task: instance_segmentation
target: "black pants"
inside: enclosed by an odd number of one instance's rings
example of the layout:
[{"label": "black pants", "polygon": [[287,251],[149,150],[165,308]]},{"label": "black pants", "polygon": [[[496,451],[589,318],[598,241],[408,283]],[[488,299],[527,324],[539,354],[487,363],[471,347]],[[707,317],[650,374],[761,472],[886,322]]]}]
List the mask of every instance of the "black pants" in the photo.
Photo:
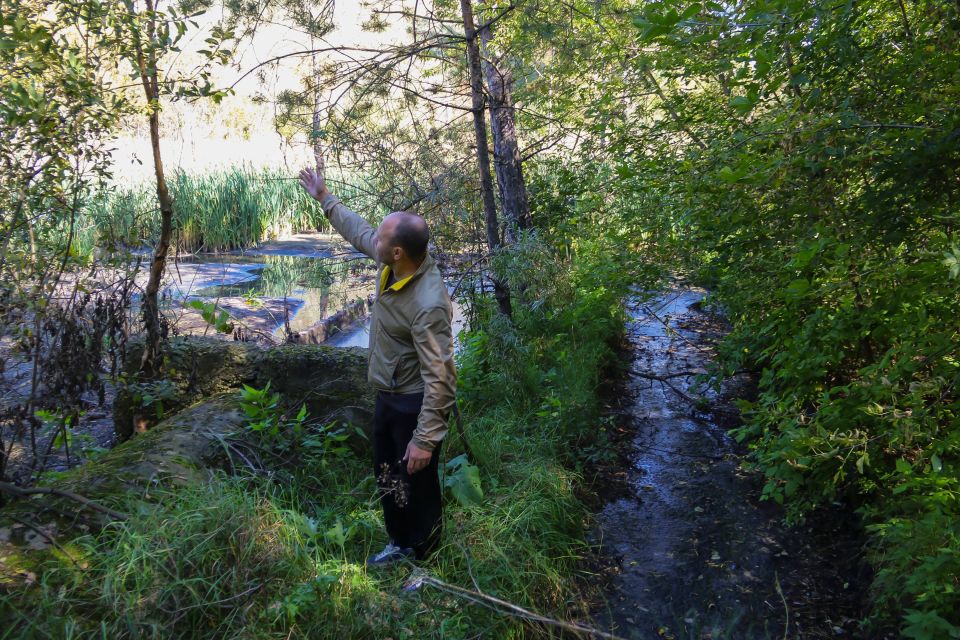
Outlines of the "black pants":
[{"label": "black pants", "polygon": [[436,546],[440,537],[442,522],[442,494],[438,476],[439,444],[434,450],[428,466],[411,476],[402,460],[415,429],[424,394],[395,395],[378,391],[375,408],[373,438],[374,458],[374,475],[377,480],[387,533],[396,546],[413,548],[418,559],[426,557]]}]

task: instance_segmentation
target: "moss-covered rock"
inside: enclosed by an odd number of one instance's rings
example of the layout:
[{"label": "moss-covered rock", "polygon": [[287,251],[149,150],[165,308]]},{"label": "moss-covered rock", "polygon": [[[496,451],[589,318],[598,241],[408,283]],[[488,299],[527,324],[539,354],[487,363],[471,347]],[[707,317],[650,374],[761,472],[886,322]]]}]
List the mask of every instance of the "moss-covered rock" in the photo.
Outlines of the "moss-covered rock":
[{"label": "moss-covered rock", "polygon": [[[96,460],[58,475],[40,486],[82,495],[100,505],[123,512],[140,497],[148,501],[150,490],[158,486],[181,486],[208,480],[216,469],[230,470],[224,442],[227,437],[244,429],[248,419],[240,407],[238,394],[230,390],[205,400],[163,421],[150,431],[119,445]],[[27,575],[48,554],[63,553],[63,549],[51,543],[50,538],[56,539],[61,531],[100,526],[112,518],[64,496],[44,494],[14,501],[0,509],[0,583]],[[78,520],[73,514],[83,514]]]},{"label": "moss-covered rock", "polygon": [[[174,487],[207,481],[216,469],[228,471],[250,464],[250,450],[237,445],[257,446],[249,440],[248,418],[241,408],[239,388],[245,383],[261,388],[268,383],[291,407],[306,403],[311,421],[341,421],[363,428],[369,437],[352,441],[356,449],[367,449],[372,422],[374,396],[366,383],[366,350],[304,345],[292,345],[264,349],[254,345],[199,338],[177,338],[171,342],[161,381],[146,384],[130,378],[119,390],[115,406],[115,426],[125,441],[92,462],[55,476],[43,486],[78,494],[108,508],[123,512],[149,501],[150,494],[157,486]],[[77,527],[96,528],[111,518],[64,496],[45,494],[16,500],[0,509],[0,586],[28,580],[50,554],[64,554],[63,546],[49,542],[63,532],[77,533]],[[130,439],[134,422],[160,406],[167,417],[157,420],[155,425]],[[132,371],[138,362],[142,343],[130,353],[127,365]]]},{"label": "moss-covered rock", "polygon": [[347,349],[315,345],[292,345],[264,348],[254,344],[199,337],[177,337],[170,340],[165,356],[160,378],[152,381],[140,381],[135,374],[142,355],[143,341],[134,341],[130,346],[125,367],[127,382],[120,386],[114,404],[115,429],[121,442],[136,433],[148,431],[164,417],[203,398],[225,390],[240,389],[244,383],[261,388],[270,382],[272,389],[280,393],[284,402],[295,405],[306,403],[312,419],[347,421],[369,432],[374,397],[366,382],[366,350],[358,348]]}]

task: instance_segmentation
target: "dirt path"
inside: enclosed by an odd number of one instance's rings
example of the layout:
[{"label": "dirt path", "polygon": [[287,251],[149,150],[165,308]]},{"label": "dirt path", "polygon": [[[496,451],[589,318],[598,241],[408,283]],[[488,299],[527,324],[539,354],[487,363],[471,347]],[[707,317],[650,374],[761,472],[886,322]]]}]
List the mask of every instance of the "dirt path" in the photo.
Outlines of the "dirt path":
[{"label": "dirt path", "polygon": [[[665,292],[646,304],[635,298],[629,305],[630,379],[625,385],[623,403],[630,469],[620,480],[620,497],[607,503],[598,517],[600,543],[614,564],[608,607],[596,617],[601,625],[626,638],[792,638],[855,637],[862,599],[856,572],[859,545],[853,522],[844,522],[839,510],[799,528],[789,529],[782,525],[783,512],[776,504],[759,502],[760,479],[740,469],[743,453],[726,431],[737,417],[729,398],[737,392],[733,385],[716,394],[695,387],[693,378],[672,375],[705,369],[714,358],[713,346],[725,330],[720,320],[698,308],[704,292],[685,288]],[[665,383],[644,376],[666,377]],[[701,395],[707,402],[693,403]]]}]

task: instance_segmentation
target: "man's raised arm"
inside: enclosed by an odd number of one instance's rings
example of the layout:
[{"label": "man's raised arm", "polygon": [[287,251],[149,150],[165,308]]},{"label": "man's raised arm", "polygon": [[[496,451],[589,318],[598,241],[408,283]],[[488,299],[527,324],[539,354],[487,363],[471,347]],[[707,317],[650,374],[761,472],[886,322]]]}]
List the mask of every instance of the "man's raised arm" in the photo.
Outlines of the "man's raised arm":
[{"label": "man's raised arm", "polygon": [[316,170],[308,168],[301,171],[299,175],[300,184],[309,195],[320,202],[324,213],[330,221],[333,226],[345,239],[359,251],[376,260],[376,252],[373,238],[375,231],[368,222],[356,213],[344,206],[340,200],[327,189],[323,175],[323,160],[319,157]]}]

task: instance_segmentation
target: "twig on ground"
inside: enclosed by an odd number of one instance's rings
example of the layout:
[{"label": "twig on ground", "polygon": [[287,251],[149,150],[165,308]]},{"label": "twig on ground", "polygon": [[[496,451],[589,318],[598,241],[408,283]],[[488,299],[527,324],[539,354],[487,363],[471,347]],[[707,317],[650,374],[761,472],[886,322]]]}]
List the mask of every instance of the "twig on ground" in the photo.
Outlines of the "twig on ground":
[{"label": "twig on ground", "polygon": [[562,621],[545,616],[523,608],[519,606],[483,593],[479,591],[474,591],[450,584],[428,575],[423,575],[416,578],[422,584],[426,584],[448,593],[468,600],[502,614],[563,629],[582,636],[603,638],[609,640],[624,640],[622,637],[583,625]]},{"label": "twig on ground", "polygon": [[775,571],[775,589],[781,600],[785,609],[786,618],[783,639],[787,640],[789,633],[790,611],[786,599],[779,581],[778,575]]},{"label": "twig on ground", "polygon": [[668,334],[677,336],[691,347],[702,353],[708,353],[708,350],[704,349],[684,336],[676,329],[671,326],[648,306],[644,304],[643,309],[647,314],[657,320],[667,330]]},{"label": "twig on ground", "polygon": [[704,400],[701,398],[694,398],[690,396],[683,391],[674,386],[669,380],[670,377],[678,377],[676,376],[655,376],[651,374],[647,375],[631,371],[630,373],[639,377],[659,382],[669,388],[686,401],[691,404],[697,406]]},{"label": "twig on ground", "polygon": [[454,542],[463,553],[466,561],[468,574],[477,592],[482,592],[475,577],[472,570],[472,563],[468,549],[457,539],[455,537]]},{"label": "twig on ground", "polygon": [[687,377],[697,375],[706,375],[708,372],[704,370],[692,370],[690,371],[682,371],[668,374],[660,375],[645,372],[633,371],[629,372],[633,375],[643,378],[662,382],[672,378],[683,377]]},{"label": "twig on ground", "polygon": [[83,496],[69,491],[46,487],[22,488],[7,482],[0,482],[0,491],[19,498],[25,498],[31,495],[53,495],[66,498],[74,501],[94,510],[118,520],[126,520],[128,516],[118,511],[111,509]]}]

